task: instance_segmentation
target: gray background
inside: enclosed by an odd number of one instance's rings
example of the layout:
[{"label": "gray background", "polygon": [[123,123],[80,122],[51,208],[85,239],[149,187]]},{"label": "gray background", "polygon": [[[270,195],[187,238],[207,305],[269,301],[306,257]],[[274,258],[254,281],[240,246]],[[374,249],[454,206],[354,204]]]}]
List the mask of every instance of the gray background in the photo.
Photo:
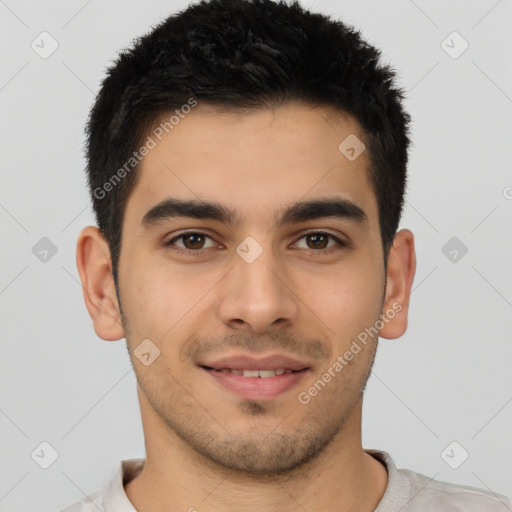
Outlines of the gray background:
[{"label": "gray background", "polygon": [[[435,478],[512,494],[512,339],[512,207],[511,136],[512,92],[511,45],[512,1],[325,1],[303,1],[310,9],[330,13],[362,30],[363,34],[399,72],[399,82],[408,92],[406,105],[414,120],[406,212],[401,224],[415,233],[418,264],[412,295],[408,332],[398,340],[381,340],[374,371],[368,384],[364,409],[363,438],[365,447],[388,450],[399,467],[406,467]],[[124,341],[106,342],[96,337],[84,304],[75,261],[75,242],[82,226],[95,223],[85,186],[82,128],[106,67],[120,50],[172,12],[187,6],[187,1],[125,1],[73,0],[47,2],[0,0],[0,44],[3,52],[0,69],[1,160],[0,221],[2,237],[0,275],[0,303],[2,339],[0,417],[1,448],[0,511],[53,511],[103,487],[118,459],[144,456],[143,437],[133,375]],[[447,54],[441,43],[456,30],[470,45],[457,59]],[[58,49],[45,60],[30,47],[33,40],[42,47],[40,32],[47,31],[58,43]],[[58,250],[43,257],[37,242],[47,236]],[[445,255],[454,248],[442,249],[455,236],[459,254],[455,262]],[[59,454],[48,470],[38,465],[51,462],[51,449],[39,446],[46,440]],[[462,41],[452,37],[445,42],[458,54]],[[462,459],[465,449],[469,458],[453,470]],[[469,250],[461,257],[460,244]]]}]

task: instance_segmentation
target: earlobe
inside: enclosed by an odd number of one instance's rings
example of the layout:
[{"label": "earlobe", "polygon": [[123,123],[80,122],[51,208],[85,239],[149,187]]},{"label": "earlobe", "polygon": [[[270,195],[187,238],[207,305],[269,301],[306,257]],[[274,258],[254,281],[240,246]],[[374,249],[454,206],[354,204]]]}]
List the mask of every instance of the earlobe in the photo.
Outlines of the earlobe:
[{"label": "earlobe", "polygon": [[81,231],[77,242],[76,255],[76,262],[82,285],[84,298],[87,309],[93,321],[95,333],[101,338],[108,341],[118,340],[124,337],[124,331],[122,326],[112,273],[110,251],[106,240],[96,226],[88,226]]},{"label": "earlobe", "polygon": [[379,336],[388,339],[394,339],[403,335],[407,328],[407,320],[409,305],[410,294],[416,268],[416,257],[414,245],[414,235],[409,229],[403,229],[396,234],[388,259],[388,264],[386,286],[386,293],[383,308],[381,314],[385,319],[383,328],[379,331]]}]

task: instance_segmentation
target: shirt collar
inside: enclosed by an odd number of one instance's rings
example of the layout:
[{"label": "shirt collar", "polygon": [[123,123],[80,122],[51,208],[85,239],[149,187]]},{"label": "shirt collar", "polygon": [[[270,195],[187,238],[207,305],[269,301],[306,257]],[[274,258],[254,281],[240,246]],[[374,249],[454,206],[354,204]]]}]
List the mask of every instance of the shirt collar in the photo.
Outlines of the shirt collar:
[{"label": "shirt collar", "polygon": [[387,452],[379,450],[365,449],[365,452],[372,456],[376,459],[383,463],[387,470],[388,476],[388,480],[386,490],[374,512],[385,512],[397,510],[402,510],[410,500],[411,489],[410,482],[406,475],[398,470],[392,458]]},{"label": "shirt collar", "polygon": [[137,512],[133,505],[129,500],[124,489],[124,485],[136,477],[142,471],[145,461],[144,457],[143,458],[127,459],[118,462],[113,470],[112,475],[105,492],[104,501],[104,508],[105,512],[112,512],[116,511],[129,512]]}]

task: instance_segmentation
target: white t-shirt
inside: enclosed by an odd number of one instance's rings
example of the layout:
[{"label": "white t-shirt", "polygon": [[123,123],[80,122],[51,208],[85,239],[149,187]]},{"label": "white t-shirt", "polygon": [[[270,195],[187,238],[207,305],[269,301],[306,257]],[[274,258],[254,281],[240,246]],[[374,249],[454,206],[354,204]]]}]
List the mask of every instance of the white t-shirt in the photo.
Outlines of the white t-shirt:
[{"label": "white t-shirt", "polygon": [[[512,512],[512,500],[502,495],[468,486],[463,486],[435,480],[421,474],[405,469],[397,469],[391,457],[387,452],[367,449],[365,451],[382,462],[386,466],[388,474],[388,482],[386,490],[379,504],[374,512],[506,512]],[[137,512],[129,500],[124,490],[123,483],[129,482],[142,470],[145,458],[121,460],[114,468],[111,479],[104,489],[60,511],[63,512]]]}]

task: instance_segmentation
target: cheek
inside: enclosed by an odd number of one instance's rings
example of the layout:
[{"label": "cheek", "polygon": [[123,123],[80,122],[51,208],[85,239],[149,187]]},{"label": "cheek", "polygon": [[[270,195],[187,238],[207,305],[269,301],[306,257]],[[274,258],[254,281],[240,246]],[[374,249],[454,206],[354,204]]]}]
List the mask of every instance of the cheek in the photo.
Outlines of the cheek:
[{"label": "cheek", "polygon": [[130,259],[126,257],[122,295],[123,309],[131,324],[137,328],[137,334],[143,336],[149,333],[156,337],[168,337],[174,335],[181,325],[185,325],[194,316],[194,307],[201,302],[218,279],[212,272],[190,267],[186,272],[177,265],[166,261],[150,260],[142,255],[137,255]]},{"label": "cheek", "polygon": [[302,298],[305,302],[332,331],[332,335],[345,339],[349,336],[353,336],[378,319],[382,298],[383,277],[375,271],[375,267],[364,265],[347,265],[337,268],[333,267],[330,271],[323,276],[316,275],[314,287],[308,284],[307,291]]}]

